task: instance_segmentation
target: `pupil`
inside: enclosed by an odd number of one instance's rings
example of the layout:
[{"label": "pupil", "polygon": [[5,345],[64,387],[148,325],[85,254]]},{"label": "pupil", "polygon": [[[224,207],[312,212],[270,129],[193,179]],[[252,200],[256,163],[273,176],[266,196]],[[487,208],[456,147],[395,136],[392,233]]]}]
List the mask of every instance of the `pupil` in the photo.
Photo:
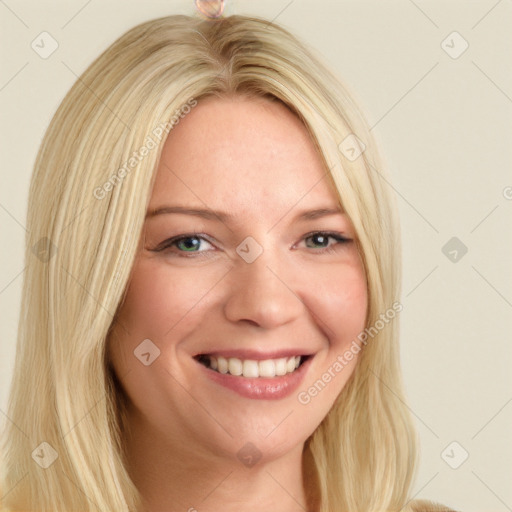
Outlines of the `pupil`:
[{"label": "pupil", "polygon": [[314,235],[313,238],[315,245],[321,245],[327,241],[327,237],[326,237],[323,235]]},{"label": "pupil", "polygon": [[[190,238],[186,238],[179,242],[184,246],[185,246],[185,250],[190,251],[190,249],[194,249],[195,248],[199,245],[199,241],[197,238],[189,237]],[[192,243],[189,242],[192,241]]]}]

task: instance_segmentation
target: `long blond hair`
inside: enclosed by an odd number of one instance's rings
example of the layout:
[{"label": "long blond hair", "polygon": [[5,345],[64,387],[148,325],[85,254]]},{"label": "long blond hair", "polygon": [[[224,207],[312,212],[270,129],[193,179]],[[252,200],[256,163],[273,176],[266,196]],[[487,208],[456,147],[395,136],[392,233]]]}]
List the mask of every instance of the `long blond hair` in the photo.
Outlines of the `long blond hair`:
[{"label": "long blond hair", "polygon": [[[284,29],[263,19],[236,15],[214,21],[178,15],[145,22],[128,31],[95,60],[72,87],[55,114],[39,150],[30,189],[25,253],[26,263],[14,373],[3,440],[3,460],[0,486],[6,510],[92,511],[136,511],[141,499],[125,467],[122,433],[122,407],[107,356],[106,341],[116,312],[122,301],[136,253],[165,135],[190,105],[204,97],[239,94],[272,98],[285,104],[304,122],[325,164],[326,176],[354,225],[368,282],[369,302],[366,326],[371,326],[400,298],[400,247],[398,221],[375,142],[351,94],[329,70],[327,66]],[[416,437],[403,396],[398,349],[398,322],[394,320],[377,332],[362,350],[355,371],[324,420],[305,444],[303,470],[311,477],[308,498],[319,512],[366,511],[396,511],[407,505],[416,459]],[[356,139],[364,150],[359,156],[343,144]],[[38,456],[47,461],[57,458],[47,469],[35,463]]]}]

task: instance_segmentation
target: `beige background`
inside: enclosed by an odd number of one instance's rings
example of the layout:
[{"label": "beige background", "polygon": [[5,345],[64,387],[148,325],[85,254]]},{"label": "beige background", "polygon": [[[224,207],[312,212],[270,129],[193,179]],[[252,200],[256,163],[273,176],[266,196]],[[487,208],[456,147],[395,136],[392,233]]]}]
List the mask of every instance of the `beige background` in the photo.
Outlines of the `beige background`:
[{"label": "beige background", "polygon": [[[512,221],[511,124],[512,99],[511,37],[512,5],[509,0],[455,1],[400,0],[395,1],[241,0],[229,4],[226,12],[257,15],[282,23],[318,51],[356,93],[388,162],[401,215],[404,247],[404,283],[402,324],[402,356],[410,406],[417,419],[422,448],[422,459],[415,487],[416,497],[432,498],[466,512],[512,511],[512,285]],[[23,246],[29,181],[36,152],[47,125],[64,94],[92,60],[127,29],[150,18],[179,13],[192,14],[193,1],[122,1],[74,0],[46,2],[5,0],[0,2],[1,63],[0,85],[2,164],[1,168],[0,211],[2,253],[0,269],[0,309],[2,313],[0,352],[0,419],[6,421],[7,392],[13,364],[23,268]],[[42,31],[48,31],[60,46],[51,56],[43,60],[30,46]],[[454,263],[441,250],[451,237],[457,237],[469,250]],[[470,47],[457,58],[452,58],[466,40]],[[451,468],[459,464],[467,450],[469,458],[456,469]]]}]

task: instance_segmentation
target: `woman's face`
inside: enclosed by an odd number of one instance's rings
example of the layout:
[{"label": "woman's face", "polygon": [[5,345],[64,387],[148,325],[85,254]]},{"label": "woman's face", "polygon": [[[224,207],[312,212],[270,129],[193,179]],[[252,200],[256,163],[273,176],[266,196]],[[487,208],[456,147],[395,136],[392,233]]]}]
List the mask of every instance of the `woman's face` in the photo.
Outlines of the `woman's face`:
[{"label": "woman's face", "polygon": [[[126,298],[120,309],[109,345],[113,367],[129,399],[130,424],[161,441],[206,459],[254,456],[270,460],[299,448],[325,417],[352,372],[358,356],[349,361],[343,357],[364,326],[368,299],[365,276],[349,219],[339,211],[337,198],[306,130],[297,117],[279,103],[238,97],[229,99],[203,98],[171,131],[164,147],[150,203],[139,254],[133,268]],[[303,356],[296,371],[294,356]]]}]

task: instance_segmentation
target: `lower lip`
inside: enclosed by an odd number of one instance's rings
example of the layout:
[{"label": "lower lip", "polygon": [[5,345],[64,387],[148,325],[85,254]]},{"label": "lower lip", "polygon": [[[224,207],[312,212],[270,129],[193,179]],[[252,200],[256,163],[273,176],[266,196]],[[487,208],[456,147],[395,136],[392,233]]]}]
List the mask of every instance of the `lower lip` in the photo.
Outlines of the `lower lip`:
[{"label": "lower lip", "polygon": [[227,374],[223,374],[205,366],[198,362],[202,369],[211,380],[233,391],[246,398],[272,400],[285,398],[294,392],[300,385],[311,363],[313,356],[309,356],[307,360],[297,369],[292,373],[282,376],[270,378],[249,378]]}]

